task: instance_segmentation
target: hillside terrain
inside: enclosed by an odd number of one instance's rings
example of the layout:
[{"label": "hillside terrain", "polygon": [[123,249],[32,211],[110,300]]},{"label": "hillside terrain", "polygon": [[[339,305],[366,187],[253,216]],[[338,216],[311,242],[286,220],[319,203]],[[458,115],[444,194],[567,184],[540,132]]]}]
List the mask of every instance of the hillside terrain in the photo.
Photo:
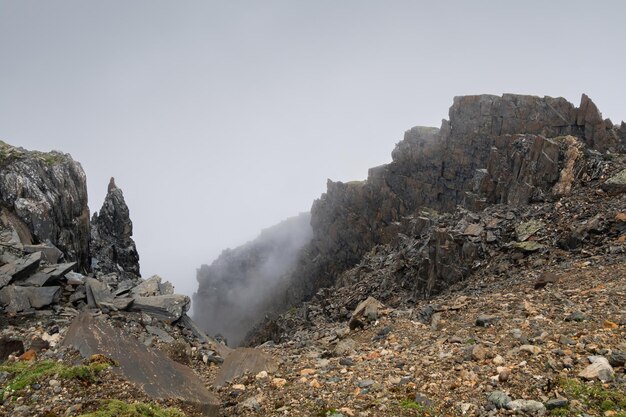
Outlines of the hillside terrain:
[{"label": "hillside terrain", "polygon": [[561,98],[506,95],[456,97],[442,128],[413,127],[393,151],[391,164],[370,169],[367,181],[346,183],[328,181],[328,191],[313,203],[312,210],[263,231],[258,239],[224,253],[212,264],[199,268],[194,317],[187,316],[191,301],[160,276],[141,278],[128,205],[113,178],[101,210],[90,216],[83,167],[66,154],[29,151],[0,142],[0,416],[166,416],[502,416],[507,415],[626,416],[626,125],[604,120],[594,103],[584,94],[578,108]]}]

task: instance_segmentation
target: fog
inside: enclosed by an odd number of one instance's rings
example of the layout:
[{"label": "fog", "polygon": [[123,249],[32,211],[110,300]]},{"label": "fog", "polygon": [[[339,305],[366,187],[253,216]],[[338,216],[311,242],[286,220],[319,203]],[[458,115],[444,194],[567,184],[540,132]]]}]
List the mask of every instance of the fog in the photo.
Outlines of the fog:
[{"label": "fog", "polygon": [[202,265],[197,272],[197,279],[200,284],[198,292],[194,294],[194,320],[211,335],[218,334],[226,338],[230,346],[238,346],[250,330],[264,318],[259,312],[268,310],[269,305],[276,306],[283,298],[279,294],[287,288],[289,273],[297,262],[300,251],[313,237],[310,221],[311,217],[309,213],[303,213],[262,231],[257,238],[233,250],[227,249],[210,265]]},{"label": "fog", "polygon": [[343,0],[226,1],[94,0],[18,1],[0,0],[0,140],[30,149],[59,149],[79,160],[87,173],[91,211],[100,209],[110,176],[115,176],[130,208],[143,277],[157,273],[175,284],[177,291],[191,295],[196,289],[196,269],[213,261],[225,248],[237,246],[257,236],[260,230],[310,208],[311,202],[325,190],[326,178],[345,181],[365,179],[368,168],[389,162],[391,150],[405,130],[415,125],[439,126],[455,95],[502,92],[562,96],[578,105],[581,93],[587,93],[606,116],[617,122],[626,115],[625,38],[626,2],[540,1],[512,2],[476,1],[439,2]]}]

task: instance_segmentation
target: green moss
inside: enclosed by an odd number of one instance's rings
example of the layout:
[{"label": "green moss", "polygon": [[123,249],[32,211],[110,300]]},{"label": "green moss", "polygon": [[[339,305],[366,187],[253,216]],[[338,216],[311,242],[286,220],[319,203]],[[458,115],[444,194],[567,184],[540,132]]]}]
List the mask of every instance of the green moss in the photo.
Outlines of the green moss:
[{"label": "green moss", "polygon": [[78,379],[83,381],[92,383],[97,381],[97,376],[110,365],[106,364],[96,364],[88,365],[68,366],[62,363],[48,360],[43,361],[29,362],[17,362],[0,365],[0,371],[9,373],[11,375],[7,383],[0,392],[2,395],[7,391],[12,393],[17,392],[31,385],[41,379],[45,377],[58,374],[58,378],[63,379]]},{"label": "green moss", "polygon": [[577,400],[592,410],[602,414],[606,411],[618,411],[615,417],[626,417],[626,387],[622,385],[605,385],[599,382],[593,383],[585,383],[575,379],[569,378],[562,378],[559,383],[567,397]]},{"label": "green moss", "polygon": [[567,417],[576,415],[577,414],[571,411],[567,408],[556,408],[551,410],[550,409],[549,416]]},{"label": "green moss", "polygon": [[155,404],[138,403],[130,404],[116,400],[103,401],[103,402],[100,408],[93,413],[83,414],[78,417],[185,417],[184,413],[178,409],[174,408],[162,408]]},{"label": "green moss", "polygon": [[0,365],[0,371],[7,372],[12,375],[8,382],[2,390],[3,395],[5,391],[16,392],[34,383],[41,378],[45,376],[55,374],[60,370],[62,365],[52,361],[43,361],[39,362],[17,362],[5,365]]},{"label": "green moss", "polygon": [[418,411],[420,416],[431,416],[436,414],[432,408],[416,402],[412,400],[405,400],[400,403],[400,407],[407,409],[414,410]]}]

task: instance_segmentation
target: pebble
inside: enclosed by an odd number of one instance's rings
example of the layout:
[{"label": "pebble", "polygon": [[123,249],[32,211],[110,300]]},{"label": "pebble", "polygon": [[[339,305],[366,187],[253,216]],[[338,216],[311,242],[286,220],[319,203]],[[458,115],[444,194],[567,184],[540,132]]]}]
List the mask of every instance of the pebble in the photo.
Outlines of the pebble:
[{"label": "pebble", "polygon": [[254,377],[257,379],[264,379],[268,377],[268,375],[267,371],[261,371]]},{"label": "pebble", "polygon": [[488,396],[488,401],[494,405],[498,408],[504,408],[510,401],[511,403],[511,398],[505,393],[501,391],[492,391]]},{"label": "pebble", "polygon": [[567,399],[561,398],[555,398],[557,399],[552,399],[546,402],[545,406],[547,410],[550,410],[558,408],[562,408],[566,407],[569,403]]},{"label": "pebble", "polygon": [[507,408],[514,411],[519,411],[533,415],[541,415],[545,414],[546,409],[543,403],[533,400],[529,400],[520,399],[509,402],[506,406]]}]

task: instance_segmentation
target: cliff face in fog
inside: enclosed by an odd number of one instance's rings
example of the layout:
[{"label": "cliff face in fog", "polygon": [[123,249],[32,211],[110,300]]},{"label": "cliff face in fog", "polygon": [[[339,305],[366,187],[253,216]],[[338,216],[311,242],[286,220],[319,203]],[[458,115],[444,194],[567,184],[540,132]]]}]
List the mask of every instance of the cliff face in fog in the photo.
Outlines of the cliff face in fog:
[{"label": "cliff face in fog", "polygon": [[[314,202],[311,211],[312,240],[298,252],[292,271],[281,277],[281,292],[251,292],[244,305],[256,309],[254,321],[239,321],[238,326],[252,326],[257,319],[309,299],[321,288],[335,285],[340,274],[356,264],[376,245],[388,243],[407,229],[402,225],[426,208],[441,212],[450,212],[460,205],[472,211],[479,211],[491,204],[523,205],[533,202],[550,201],[568,189],[567,181],[561,185],[562,175],[570,179],[580,174],[579,145],[598,152],[623,151],[626,147],[626,124],[615,125],[609,120],[604,120],[594,103],[584,94],[579,108],[562,98],[539,97],[506,94],[500,97],[489,95],[456,97],[449,113],[449,120],[443,120],[441,128],[416,127],[406,132],[404,139],[393,150],[391,163],[370,169],[367,181],[346,183],[329,181],[327,192]],[[425,259],[414,284],[416,293],[427,296],[464,277],[465,273],[449,274],[442,262],[463,262],[471,260],[478,249],[443,231],[428,231],[438,234],[431,249],[420,254]],[[235,250],[239,256],[224,255],[218,260],[221,286],[213,287],[212,298],[218,301],[223,294],[235,294],[240,277],[253,281],[258,262],[241,262],[248,250],[245,246]],[[228,316],[224,310],[212,316],[205,310],[196,310],[196,317],[204,323],[217,322]],[[200,287],[197,302],[207,295],[207,286],[203,284],[199,274]],[[440,251],[448,247],[456,257]]]},{"label": "cliff face in fog", "polygon": [[302,249],[312,238],[309,213],[303,213],[262,231],[256,239],[235,249],[227,249],[210,265],[203,265],[197,270],[198,290],[193,297],[194,319],[211,334],[221,334],[232,345],[239,344],[251,328],[263,320],[266,312],[273,311],[272,305],[279,300],[283,302],[290,272],[294,267]]}]

